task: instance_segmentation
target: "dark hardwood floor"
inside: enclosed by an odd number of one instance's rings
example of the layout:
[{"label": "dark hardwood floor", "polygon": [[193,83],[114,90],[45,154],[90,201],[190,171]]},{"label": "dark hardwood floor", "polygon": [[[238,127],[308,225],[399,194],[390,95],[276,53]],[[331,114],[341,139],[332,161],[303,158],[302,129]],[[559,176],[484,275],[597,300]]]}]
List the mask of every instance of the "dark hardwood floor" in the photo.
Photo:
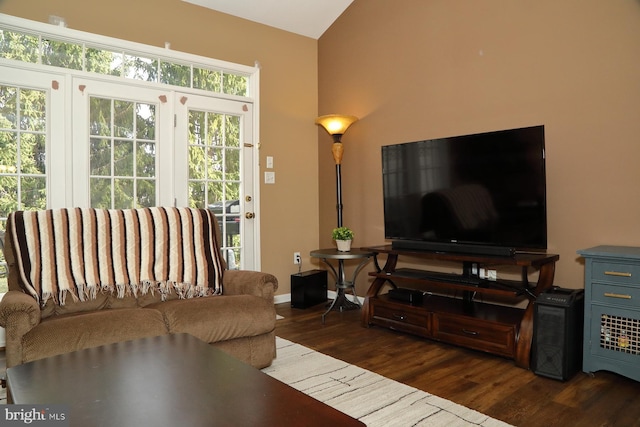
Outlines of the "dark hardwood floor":
[{"label": "dark hardwood floor", "polygon": [[324,326],[320,318],[326,307],[322,305],[306,309],[293,309],[288,302],[276,305],[277,313],[285,318],[277,321],[276,334],[281,337],[433,394],[450,400],[516,426],[640,426],[640,383],[610,372],[600,371],[593,376],[580,372],[568,381],[563,382],[539,376],[527,370],[516,367],[513,361],[499,357],[436,342],[378,327],[365,328],[360,325],[360,310],[328,313]]},{"label": "dark hardwood floor", "polygon": [[[592,376],[580,372],[568,381],[563,382],[538,376],[529,371],[516,367],[511,360],[432,341],[378,327],[365,328],[360,325],[360,310],[328,313],[324,326],[320,320],[325,307],[321,305],[307,309],[292,309],[289,303],[275,305],[278,314],[285,318],[277,321],[276,334],[281,337],[412,386],[471,408],[513,425],[523,427],[536,426],[581,426],[640,426],[640,383],[613,373],[601,371]],[[4,351],[0,351],[0,373],[4,376]]]}]

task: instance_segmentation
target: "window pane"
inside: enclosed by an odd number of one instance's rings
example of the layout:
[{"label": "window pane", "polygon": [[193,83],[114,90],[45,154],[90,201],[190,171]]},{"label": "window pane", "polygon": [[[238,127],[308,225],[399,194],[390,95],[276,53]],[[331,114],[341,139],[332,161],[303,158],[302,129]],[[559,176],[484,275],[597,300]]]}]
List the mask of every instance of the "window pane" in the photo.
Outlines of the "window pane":
[{"label": "window pane", "polygon": [[226,115],[225,136],[225,146],[230,147],[240,147],[240,117],[232,115]]},{"label": "window pane", "polygon": [[224,144],[223,137],[223,121],[224,115],[216,113],[209,113],[207,119],[208,119],[207,126],[207,130],[208,136],[207,141],[212,145],[217,146],[221,146]]},{"label": "window pane", "polygon": [[20,182],[21,184],[20,192],[21,200],[21,210],[39,210],[46,209],[46,177],[35,177],[27,176],[21,178]]},{"label": "window pane", "polygon": [[83,69],[83,47],[81,44],[77,44],[53,40],[43,39],[42,42],[42,64],[60,67],[68,69],[81,70]]},{"label": "window pane", "polygon": [[109,140],[95,138],[91,138],[90,143],[90,175],[107,176],[111,176],[111,145]]},{"label": "window pane", "polygon": [[6,218],[10,212],[18,210],[18,200],[16,196],[18,193],[18,178],[14,175],[11,176],[0,174],[0,218]]},{"label": "window pane", "polygon": [[[236,270],[240,268],[241,262],[241,253],[240,248],[237,247],[232,249],[230,248],[225,249],[224,254],[227,265],[229,270]],[[230,244],[228,241],[227,246],[240,246],[240,238],[239,234],[237,235],[233,235]]]},{"label": "window pane", "polygon": [[194,67],[193,72],[193,87],[199,89],[220,93],[222,92],[222,72],[220,71],[211,70],[199,68]]},{"label": "window pane", "polygon": [[139,177],[155,177],[155,143],[137,143],[136,161],[137,175]]},{"label": "window pane", "polygon": [[200,181],[190,181],[188,186],[189,188],[189,206],[193,208],[205,208],[205,204],[206,200],[205,195],[205,189],[206,187],[204,183]]},{"label": "window pane", "polygon": [[225,192],[227,199],[239,199],[240,197],[240,182],[227,182],[225,188]]},{"label": "window pane", "polygon": [[17,150],[17,135],[15,132],[5,131],[0,131],[0,174],[7,173],[15,174],[18,169]]},{"label": "window pane", "polygon": [[30,63],[37,63],[39,56],[39,37],[7,30],[0,30],[0,56],[4,58],[18,60]]},{"label": "window pane", "polygon": [[223,149],[219,148],[209,148],[207,152],[209,153],[208,160],[207,174],[207,178],[213,180],[222,180],[223,164]]},{"label": "window pane", "polygon": [[39,134],[22,133],[20,147],[20,172],[24,174],[46,174],[46,142],[45,135]]},{"label": "window pane", "polygon": [[158,66],[158,60],[124,54],[124,76],[131,79],[154,82],[157,82]]},{"label": "window pane", "polygon": [[225,180],[240,180],[240,150],[232,149],[227,149],[225,153]]},{"label": "window pane", "polygon": [[191,66],[161,61],[161,76],[160,83],[175,85],[183,87],[191,87]]},{"label": "window pane", "polygon": [[247,96],[248,81],[248,77],[239,75],[224,73],[223,76],[223,93],[228,94],[243,96]]},{"label": "window pane", "polygon": [[91,198],[91,207],[95,208],[104,209],[111,209],[111,178],[90,178]]},{"label": "window pane", "polygon": [[136,132],[137,138],[142,139],[155,140],[155,130],[156,126],[155,122],[156,114],[156,106],[151,104],[146,104],[138,103],[136,106]]},{"label": "window pane", "polygon": [[46,96],[44,92],[40,90],[34,90],[22,89],[20,92],[20,128],[23,130],[37,131],[44,132],[46,129]]},{"label": "window pane", "polygon": [[90,99],[90,135],[101,136],[111,136],[111,100],[102,98],[92,97]]},{"label": "window pane", "polygon": [[189,110],[189,144],[205,144],[206,138],[205,139],[206,132],[205,113],[201,111],[197,111]]},{"label": "window pane", "polygon": [[134,179],[124,179],[120,178],[114,180],[114,200],[113,209],[126,209],[134,207],[133,203],[134,185]]},{"label": "window pane", "polygon": [[86,47],[85,52],[85,67],[86,71],[92,72],[104,75],[109,75],[120,76],[122,73],[122,53],[112,52],[97,48]]},{"label": "window pane", "polygon": [[205,178],[206,172],[206,168],[205,151],[203,147],[197,146],[189,146],[189,177],[192,179],[201,179]]},{"label": "window pane", "polygon": [[133,141],[129,140],[119,140],[114,142],[114,156],[113,160],[114,164],[114,170],[113,172],[115,176],[120,176],[133,177],[134,175]]},{"label": "window pane", "polygon": [[133,138],[134,134],[134,103],[129,101],[115,100],[113,101],[114,117],[113,115],[114,124],[114,132],[116,137]]},{"label": "window pane", "polygon": [[[225,199],[223,190],[224,186],[222,182],[218,181],[209,181],[207,191],[208,203],[211,204],[217,201],[224,201]],[[229,200],[229,198],[226,199]]]},{"label": "window pane", "polygon": [[137,190],[137,206],[135,206],[139,208],[146,207],[151,207],[155,206],[156,194],[155,181],[151,180],[139,180]]},{"label": "window pane", "polygon": [[17,122],[18,118],[17,109],[17,99],[18,93],[17,88],[13,87],[0,85],[0,128],[7,129],[17,129]]}]

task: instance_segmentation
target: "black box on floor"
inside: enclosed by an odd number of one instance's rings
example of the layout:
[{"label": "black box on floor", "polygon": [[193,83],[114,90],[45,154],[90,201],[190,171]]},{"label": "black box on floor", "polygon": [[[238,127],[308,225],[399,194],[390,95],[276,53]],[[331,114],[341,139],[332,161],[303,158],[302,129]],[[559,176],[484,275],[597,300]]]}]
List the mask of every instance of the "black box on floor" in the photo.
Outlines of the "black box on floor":
[{"label": "black box on floor", "polygon": [[539,375],[564,381],[569,379],[582,368],[583,329],[584,301],[584,289],[566,289],[554,287],[539,295],[535,303],[534,318],[534,328],[531,363],[533,372]]},{"label": "black box on floor", "polygon": [[327,270],[311,270],[291,275],[291,306],[294,308],[307,308],[327,301]]}]

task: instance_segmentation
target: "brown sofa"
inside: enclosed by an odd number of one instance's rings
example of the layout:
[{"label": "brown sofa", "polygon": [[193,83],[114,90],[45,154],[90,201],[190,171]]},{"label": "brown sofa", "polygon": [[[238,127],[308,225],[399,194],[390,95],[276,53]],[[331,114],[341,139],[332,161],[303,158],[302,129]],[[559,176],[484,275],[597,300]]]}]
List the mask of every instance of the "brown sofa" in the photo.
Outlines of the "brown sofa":
[{"label": "brown sofa", "polygon": [[[0,302],[0,325],[6,329],[6,364],[10,367],[54,355],[117,342],[172,333],[188,333],[258,368],[269,366],[275,356],[275,322],[274,293],[277,288],[277,279],[272,275],[254,271],[225,270],[222,276],[222,294],[190,298],[171,293],[150,292],[126,295],[100,291],[92,298],[81,301],[68,297],[63,304],[50,297],[44,304],[24,289],[21,279],[24,275],[15,261],[20,254],[16,249],[10,215],[5,240],[5,256],[9,270],[9,291]],[[216,235],[219,242],[219,229],[212,214]]]}]

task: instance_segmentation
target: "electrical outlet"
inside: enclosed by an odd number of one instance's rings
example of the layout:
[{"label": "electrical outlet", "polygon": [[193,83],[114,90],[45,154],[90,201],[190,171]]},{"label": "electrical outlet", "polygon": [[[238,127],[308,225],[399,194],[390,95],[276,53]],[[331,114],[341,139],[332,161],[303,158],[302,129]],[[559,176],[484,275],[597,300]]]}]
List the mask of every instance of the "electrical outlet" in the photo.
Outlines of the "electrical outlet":
[{"label": "electrical outlet", "polygon": [[294,252],[293,258],[295,266],[296,265],[300,265],[301,263],[301,256],[300,252]]}]

